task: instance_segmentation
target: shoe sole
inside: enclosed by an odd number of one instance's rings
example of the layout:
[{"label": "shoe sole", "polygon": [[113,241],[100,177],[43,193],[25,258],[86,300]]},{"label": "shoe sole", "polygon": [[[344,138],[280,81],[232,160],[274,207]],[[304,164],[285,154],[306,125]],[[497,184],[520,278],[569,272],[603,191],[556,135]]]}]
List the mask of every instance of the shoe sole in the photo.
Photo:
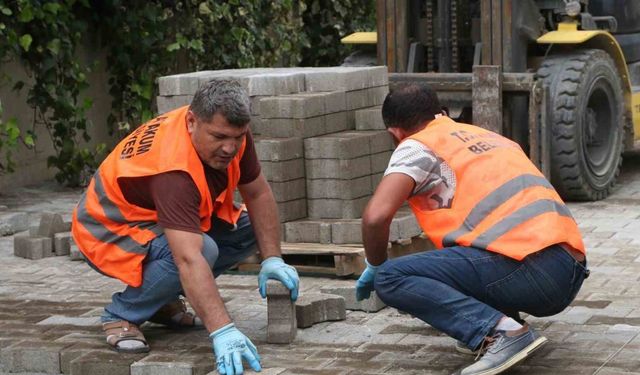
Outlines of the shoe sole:
[{"label": "shoe sole", "polygon": [[507,361],[501,365],[495,368],[489,369],[482,372],[475,373],[474,375],[495,375],[500,373],[514,366],[520,362],[525,359],[549,341],[546,337],[540,336],[530,344],[519,352],[513,356]]}]

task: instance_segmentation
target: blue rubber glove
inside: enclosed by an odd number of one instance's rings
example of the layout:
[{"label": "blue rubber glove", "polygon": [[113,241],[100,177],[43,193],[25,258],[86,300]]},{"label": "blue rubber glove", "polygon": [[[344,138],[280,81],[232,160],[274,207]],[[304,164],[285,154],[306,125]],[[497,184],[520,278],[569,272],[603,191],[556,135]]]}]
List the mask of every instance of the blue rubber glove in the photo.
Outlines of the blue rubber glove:
[{"label": "blue rubber glove", "polygon": [[377,266],[371,265],[365,258],[366,268],[359,278],[356,283],[356,297],[357,301],[359,301],[370,298],[370,294],[374,289],[374,282],[378,269],[383,263]]},{"label": "blue rubber glove", "polygon": [[216,357],[217,369],[220,374],[225,375],[231,375],[244,374],[242,359],[247,361],[254,371],[261,372],[260,357],[254,344],[243,334],[237,329],[233,323],[230,323],[211,333],[209,336],[212,341],[212,347]]},{"label": "blue rubber glove", "polygon": [[299,277],[295,268],[287,264],[279,257],[274,256],[266,259],[261,263],[262,267],[258,277],[260,295],[264,298],[266,298],[267,279],[274,279],[282,282],[284,286],[288,288],[291,292],[291,300],[296,302],[298,295]]}]

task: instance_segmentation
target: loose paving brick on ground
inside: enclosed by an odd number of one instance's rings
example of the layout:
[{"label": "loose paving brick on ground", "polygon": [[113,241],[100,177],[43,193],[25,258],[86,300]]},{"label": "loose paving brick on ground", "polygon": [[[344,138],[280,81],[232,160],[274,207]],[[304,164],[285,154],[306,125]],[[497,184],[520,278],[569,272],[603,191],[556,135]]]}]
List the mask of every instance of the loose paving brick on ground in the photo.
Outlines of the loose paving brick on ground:
[{"label": "loose paving brick on ground", "polygon": [[[0,373],[128,374],[207,374],[214,370],[214,361],[205,330],[177,332],[159,326],[145,325],[143,329],[153,350],[148,354],[120,355],[107,349],[98,322],[98,316],[113,292],[121,290],[122,283],[97,274],[83,262],[72,261],[66,256],[29,260],[13,256],[13,236],[0,237]],[[550,339],[550,344],[509,374],[594,374],[607,375],[640,374],[640,151],[627,155],[619,184],[609,198],[601,202],[573,203],[569,205],[583,232],[588,250],[589,266],[592,272],[573,304],[561,314],[545,318],[526,317],[528,321]],[[226,274],[217,279],[228,309],[239,329],[248,335],[258,347],[266,374],[449,374],[473,359],[454,351],[454,341],[418,320],[387,307],[375,313],[347,311],[346,320],[318,323],[306,329],[299,329],[293,344],[266,344],[267,303],[258,296],[256,275]],[[26,213],[32,226],[43,211],[59,212],[67,221],[80,192],[56,188],[52,185],[34,189],[22,189],[0,195],[0,221],[10,217],[15,224],[15,213]],[[301,277],[301,293],[320,293],[323,288],[353,286],[355,280]]]}]

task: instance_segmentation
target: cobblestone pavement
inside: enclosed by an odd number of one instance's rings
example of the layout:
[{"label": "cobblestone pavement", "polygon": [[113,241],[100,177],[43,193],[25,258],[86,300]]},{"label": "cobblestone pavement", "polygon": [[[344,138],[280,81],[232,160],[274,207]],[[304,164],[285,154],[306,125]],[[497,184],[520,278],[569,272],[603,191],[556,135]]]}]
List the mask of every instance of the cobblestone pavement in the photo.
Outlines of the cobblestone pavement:
[{"label": "cobblestone pavement", "polygon": [[[72,262],[67,256],[34,261],[13,257],[13,236],[0,237],[0,373],[12,371],[78,374],[206,374],[213,370],[214,362],[205,331],[174,332],[158,326],[145,325],[145,332],[152,348],[148,355],[119,355],[107,349],[97,321],[101,309],[109,300],[112,293],[123,288],[121,283],[99,275],[82,262]],[[561,314],[545,318],[527,317],[528,321],[550,339],[550,343],[510,374],[640,374],[640,151],[627,156],[619,185],[608,199],[600,202],[572,203],[570,207],[584,234],[591,273],[573,304]],[[258,347],[267,374],[449,374],[473,359],[454,352],[454,341],[418,320],[388,307],[377,313],[348,312],[346,321],[323,323],[300,331],[292,345],[266,345],[266,303],[258,296],[256,275],[230,274],[218,279],[228,309],[238,327],[249,336]],[[0,204],[11,210],[28,212],[34,216],[43,211],[57,211],[69,218],[71,210],[79,195],[78,191],[55,191],[50,188],[22,189],[17,193],[0,195]],[[302,277],[301,293],[316,291],[325,286],[353,285],[354,280]]]}]

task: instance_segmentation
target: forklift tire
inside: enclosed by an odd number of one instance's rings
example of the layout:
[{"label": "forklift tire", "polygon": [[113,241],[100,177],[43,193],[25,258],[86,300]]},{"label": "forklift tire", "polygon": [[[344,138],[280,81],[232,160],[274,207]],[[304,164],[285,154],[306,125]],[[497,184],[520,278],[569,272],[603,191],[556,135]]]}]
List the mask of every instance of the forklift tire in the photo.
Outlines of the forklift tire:
[{"label": "forklift tire", "polygon": [[538,77],[543,79],[550,89],[551,117],[551,182],[564,200],[592,201],[603,199],[608,196],[619,173],[622,160],[622,146],[624,135],[624,101],[623,88],[619,73],[612,59],[606,52],[596,49],[588,49],[569,53],[553,55],[546,58],[537,73]]}]

